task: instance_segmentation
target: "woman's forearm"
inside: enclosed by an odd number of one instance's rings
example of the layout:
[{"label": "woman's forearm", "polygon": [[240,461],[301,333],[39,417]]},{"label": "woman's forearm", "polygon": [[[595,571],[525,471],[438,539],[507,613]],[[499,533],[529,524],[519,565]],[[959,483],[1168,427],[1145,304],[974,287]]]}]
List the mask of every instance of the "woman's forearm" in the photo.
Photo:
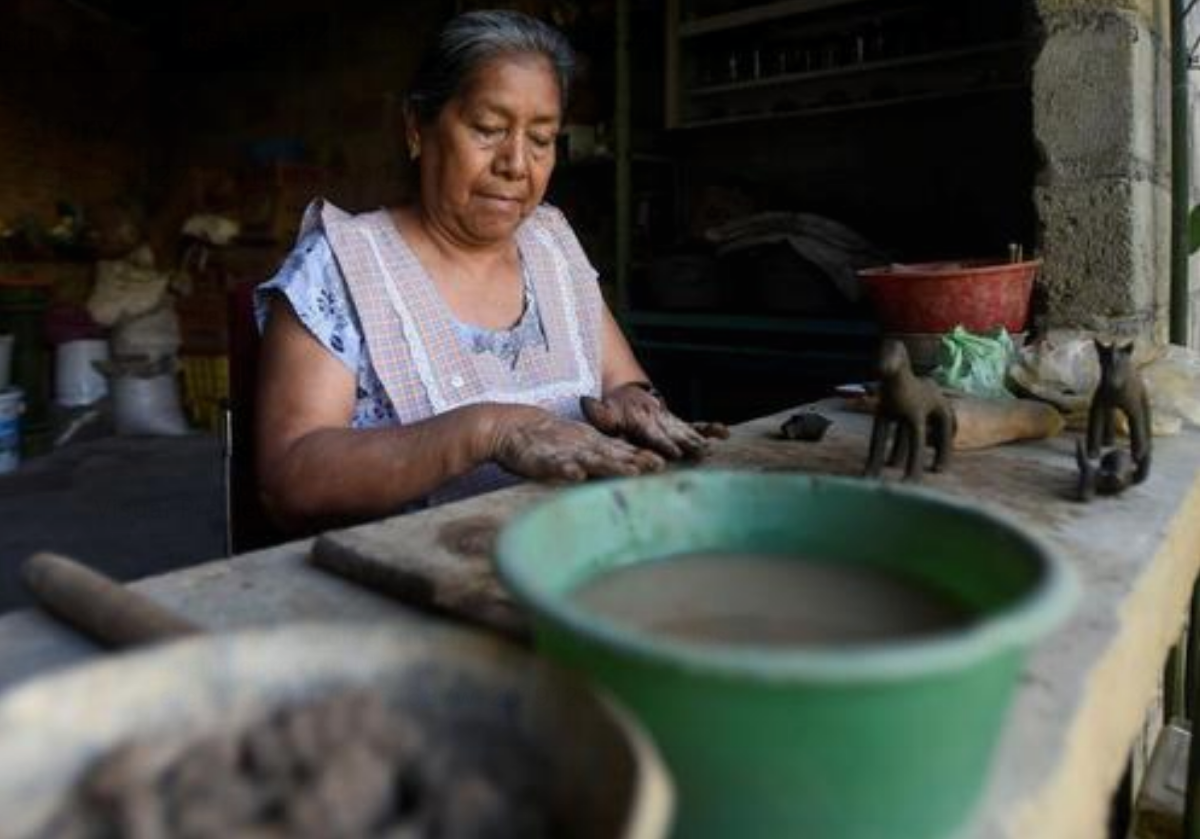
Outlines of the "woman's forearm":
[{"label": "woman's forearm", "polygon": [[396,513],[405,503],[420,499],[447,481],[483,463],[493,462],[519,477],[554,482],[576,482],[592,477],[629,476],[662,469],[664,462],[657,454],[604,435],[587,424],[559,418],[540,407],[515,404],[488,403],[453,410],[410,426],[364,430],[327,427],[309,431],[284,448],[274,447],[277,453],[260,460],[260,483],[268,509],[282,527],[294,532],[310,531]]},{"label": "woman's forearm", "polygon": [[497,406],[476,405],[457,409],[412,425],[373,429],[326,428],[314,430],[295,440],[282,454],[259,464],[259,483],[265,505],[279,525],[290,531],[306,531],[388,515],[425,496],[444,483],[491,459]]}]

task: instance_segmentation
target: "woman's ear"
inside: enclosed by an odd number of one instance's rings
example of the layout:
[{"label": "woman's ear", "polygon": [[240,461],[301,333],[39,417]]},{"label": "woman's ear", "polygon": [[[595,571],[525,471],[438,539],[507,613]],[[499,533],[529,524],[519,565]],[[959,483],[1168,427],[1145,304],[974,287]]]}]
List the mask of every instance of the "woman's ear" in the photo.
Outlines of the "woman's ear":
[{"label": "woman's ear", "polygon": [[419,121],[411,105],[405,104],[403,111],[405,142],[409,159],[414,161],[421,155],[421,144],[419,126]]}]

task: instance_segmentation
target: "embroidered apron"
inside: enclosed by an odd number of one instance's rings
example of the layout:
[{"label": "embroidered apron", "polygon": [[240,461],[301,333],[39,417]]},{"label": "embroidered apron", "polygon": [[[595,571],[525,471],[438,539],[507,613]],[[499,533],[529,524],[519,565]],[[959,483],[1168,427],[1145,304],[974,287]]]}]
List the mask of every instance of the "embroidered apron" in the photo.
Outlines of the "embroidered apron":
[{"label": "embroidered apron", "polygon": [[[323,226],[360,321],[369,358],[402,424],[411,424],[461,406],[483,402],[506,402],[540,406],[564,418],[581,419],[579,397],[600,395],[600,334],[602,303],[595,273],[561,212],[548,206],[539,207],[517,230],[516,240],[523,265],[530,279],[547,344],[523,347],[514,368],[489,353],[473,353],[464,345],[455,329],[451,312],[417,258],[395,228],[387,210],[352,216],[327,203],[316,201],[307,210],[301,236],[317,224]],[[431,506],[517,482],[517,478],[493,464],[486,464],[437,488],[427,500]]]}]

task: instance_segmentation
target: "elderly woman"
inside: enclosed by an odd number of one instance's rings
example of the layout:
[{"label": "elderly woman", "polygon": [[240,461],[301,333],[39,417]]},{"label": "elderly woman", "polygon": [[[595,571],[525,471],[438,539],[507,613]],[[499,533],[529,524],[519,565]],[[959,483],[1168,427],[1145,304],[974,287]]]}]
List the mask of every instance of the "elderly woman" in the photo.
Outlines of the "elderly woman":
[{"label": "elderly woman", "polygon": [[293,531],[377,516],[466,496],[522,478],[562,482],[657,471],[667,459],[695,456],[705,450],[705,435],[723,430],[689,425],[666,411],[603,302],[594,271],[563,215],[542,201],[553,168],[574,59],[562,34],[534,19],[516,12],[473,12],[456,17],[444,28],[417,74],[405,104],[408,151],[417,168],[417,195],[412,205],[351,216],[318,201],[307,211],[299,242],[278,275],[260,288],[256,302],[264,332],[258,401],[257,466],[263,498],[275,519]]}]

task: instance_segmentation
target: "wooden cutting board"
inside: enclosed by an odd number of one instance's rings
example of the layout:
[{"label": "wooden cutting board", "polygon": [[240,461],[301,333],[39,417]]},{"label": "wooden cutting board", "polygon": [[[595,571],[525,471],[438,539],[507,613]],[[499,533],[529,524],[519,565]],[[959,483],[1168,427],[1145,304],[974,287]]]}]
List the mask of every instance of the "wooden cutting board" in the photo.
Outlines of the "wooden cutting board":
[{"label": "wooden cutting board", "polygon": [[[321,535],[314,543],[310,560],[319,567],[396,598],[411,606],[490,628],[519,641],[529,640],[529,626],[525,615],[496,577],[492,559],[496,537],[504,524],[523,509],[557,492],[557,488],[534,484],[524,484],[433,509]],[[738,426],[727,441],[715,441],[710,455],[701,463],[677,468],[729,468],[833,474],[859,474],[865,458],[865,439],[860,417],[838,416],[823,441],[816,443],[791,442],[778,436],[778,428],[791,411]]]},{"label": "wooden cutting board", "polygon": [[319,567],[396,598],[409,605],[487,627],[519,640],[528,639],[528,627],[524,616],[495,576],[492,559],[495,542],[502,525],[519,511],[554,491],[550,488],[528,483],[417,513],[320,535],[313,543],[311,561]]}]

